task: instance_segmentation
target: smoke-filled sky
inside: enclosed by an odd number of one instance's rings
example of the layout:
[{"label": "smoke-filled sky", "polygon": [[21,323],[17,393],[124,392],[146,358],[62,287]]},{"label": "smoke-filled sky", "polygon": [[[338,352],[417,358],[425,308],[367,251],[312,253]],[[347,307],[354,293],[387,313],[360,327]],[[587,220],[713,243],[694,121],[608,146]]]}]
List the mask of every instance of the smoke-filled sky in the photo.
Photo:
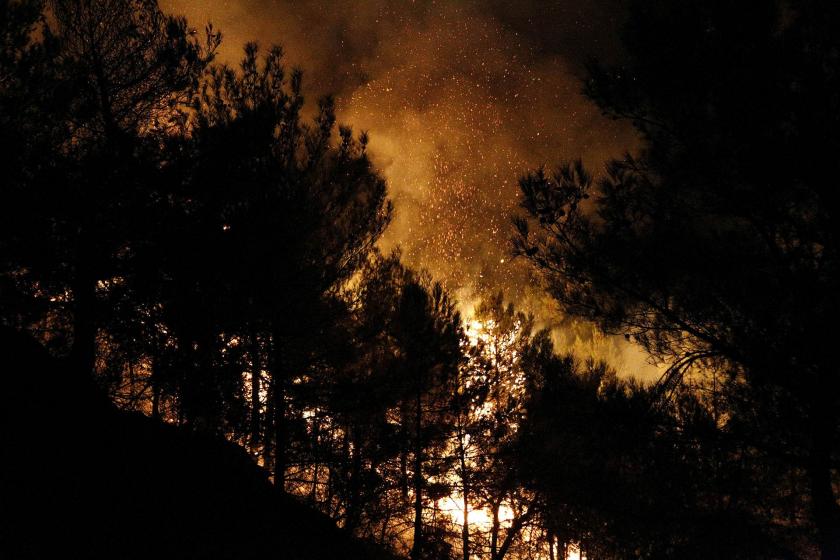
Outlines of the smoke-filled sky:
[{"label": "smoke-filled sky", "polygon": [[[628,125],[607,120],[581,93],[582,66],[589,57],[609,59],[620,55],[618,32],[622,17],[621,0],[461,0],[416,2],[407,0],[320,1],[312,0],[162,0],[165,11],[186,15],[191,26],[201,29],[209,20],[225,35],[219,60],[236,65],[244,42],[256,39],[264,48],[277,43],[285,48],[287,64],[304,69],[304,90],[310,102],[327,92],[336,95],[339,120],[371,135],[370,154],[387,179],[395,207],[395,219],[382,243],[384,249],[400,245],[405,263],[427,269],[456,293],[467,308],[482,291],[503,289],[507,297],[535,313],[546,324],[557,323],[559,316],[531,279],[526,262],[510,259],[511,215],[518,210],[518,178],[528,170],[581,156],[593,170],[635,145],[636,139]],[[565,322],[563,344],[608,358],[621,371],[649,377],[655,375],[638,351],[618,341],[594,338],[590,328]]]}]

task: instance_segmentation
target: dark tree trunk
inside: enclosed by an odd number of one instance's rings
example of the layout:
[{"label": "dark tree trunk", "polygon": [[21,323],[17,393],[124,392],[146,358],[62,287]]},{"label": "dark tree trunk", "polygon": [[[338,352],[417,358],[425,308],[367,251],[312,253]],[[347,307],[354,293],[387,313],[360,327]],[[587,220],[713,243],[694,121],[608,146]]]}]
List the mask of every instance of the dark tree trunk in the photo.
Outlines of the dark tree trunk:
[{"label": "dark tree trunk", "polygon": [[313,433],[312,438],[313,452],[313,468],[312,483],[310,489],[310,500],[313,504],[317,504],[318,500],[318,495],[317,491],[318,485],[318,481],[320,474],[320,430],[320,418],[313,418]]},{"label": "dark tree trunk", "polygon": [[409,488],[408,481],[408,450],[404,448],[401,450],[400,457],[400,486],[402,497],[405,503],[408,501]]},{"label": "dark tree trunk", "polygon": [[160,405],[160,401],[161,391],[159,375],[159,368],[156,357],[152,357],[150,363],[150,383],[152,394],[152,406],[151,415],[154,420],[161,420]]},{"label": "dark tree trunk", "polygon": [[466,461],[466,455],[467,451],[464,444],[465,436],[462,423],[458,439],[459,449],[460,474],[462,485],[463,511],[463,519],[461,531],[462,547],[462,560],[470,560],[470,538],[468,514],[469,514],[469,490],[468,469]]},{"label": "dark tree trunk", "polygon": [[69,358],[73,368],[78,374],[90,380],[94,371],[96,355],[96,324],[95,320],[96,298],[96,280],[83,256],[77,266],[73,287],[73,345],[71,349]]},{"label": "dark tree trunk", "polygon": [[251,347],[250,351],[252,364],[251,381],[251,404],[250,427],[250,442],[252,453],[257,453],[259,449],[260,435],[260,422],[261,404],[260,399],[261,377],[261,355],[258,335],[255,328],[252,325],[251,334]]},{"label": "dark tree trunk", "polygon": [[[361,516],[361,474],[362,466],[361,455],[358,446],[354,440],[350,458],[350,488],[348,504],[347,521],[347,528],[352,531],[359,527]],[[353,429],[347,429],[353,440]]]},{"label": "dark tree trunk", "polygon": [[[520,532],[533,513],[534,509],[530,506],[527,510],[521,513],[514,519],[506,533],[505,538],[501,545],[493,556],[491,560],[503,560],[512,545],[514,540]],[[499,531],[499,524],[498,520],[501,503],[494,509],[495,534],[497,535]]]},{"label": "dark tree trunk", "polygon": [[499,512],[501,505],[500,501],[492,505],[492,514],[491,537],[490,547],[491,551],[491,559],[496,560],[498,553],[498,539],[500,528]]},{"label": "dark tree trunk", "polygon": [[402,497],[404,503],[408,502],[409,493],[408,470],[408,457],[410,448],[409,431],[407,427],[410,421],[408,407],[402,402],[401,409],[401,417],[400,440],[401,445],[400,456],[400,480],[399,480]]},{"label": "dark tree trunk", "polygon": [[285,412],[285,390],[281,379],[275,385],[274,395],[275,401],[275,447],[274,480],[275,486],[281,489],[285,490],[285,475],[287,463],[287,434]]},{"label": "dark tree trunk", "polygon": [[387,507],[386,513],[382,522],[382,526],[379,539],[378,544],[385,544],[388,533],[388,528],[390,521],[392,513],[391,512],[391,507]]},{"label": "dark tree trunk", "polygon": [[411,556],[411,560],[418,560],[422,557],[423,543],[422,506],[422,495],[423,477],[422,473],[423,457],[422,426],[422,397],[420,389],[420,384],[418,384],[415,401],[415,411],[414,472],[414,535]]},{"label": "dark tree trunk", "polygon": [[327,511],[330,518],[335,518],[335,511],[338,506],[333,502],[337,502],[340,500],[334,500],[335,496],[335,474],[332,468],[327,468],[327,474],[326,497],[325,502],[327,505]]},{"label": "dark tree trunk", "polygon": [[265,415],[263,419],[262,451],[263,467],[272,473],[273,438],[271,436],[274,425],[274,392],[271,382],[266,385],[267,394]]},{"label": "dark tree trunk", "polygon": [[274,481],[276,487],[285,490],[285,475],[287,463],[287,446],[286,391],[285,375],[282,351],[282,337],[277,324],[275,324],[272,340],[272,372],[274,407],[274,444],[275,448]]},{"label": "dark tree trunk", "polygon": [[463,515],[464,517],[462,525],[462,532],[461,536],[462,540],[462,556],[463,560],[470,560],[470,543],[469,522],[468,518],[469,508],[467,500],[468,496],[465,488],[463,495],[464,502],[463,511]]}]

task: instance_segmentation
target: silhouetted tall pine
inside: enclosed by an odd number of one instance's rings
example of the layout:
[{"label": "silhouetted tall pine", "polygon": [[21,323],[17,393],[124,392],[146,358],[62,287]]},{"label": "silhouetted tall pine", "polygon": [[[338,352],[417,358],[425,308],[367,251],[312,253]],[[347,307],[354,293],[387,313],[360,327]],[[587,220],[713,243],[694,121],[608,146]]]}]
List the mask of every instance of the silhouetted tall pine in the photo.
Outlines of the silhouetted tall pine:
[{"label": "silhouetted tall pine", "polygon": [[[328,328],[343,314],[338,300],[341,288],[361,266],[391,218],[384,180],[374,171],[366,154],[366,136],[355,139],[348,128],[342,126],[336,139],[333,102],[328,98],[321,101],[314,120],[308,123],[302,118],[301,72],[295,70],[287,75],[279,48],[272,49],[260,60],[256,45],[249,44],[239,71],[222,66],[213,67],[196,92],[193,111],[186,125],[186,138],[174,164],[183,178],[170,238],[162,238],[166,276],[174,296],[170,302],[172,321],[204,326],[215,321],[215,336],[234,336],[256,356],[264,346],[267,354],[259,360],[268,372],[269,414],[261,422],[274,451],[274,478],[281,487],[288,462],[291,415],[301,411],[289,409],[293,381],[305,379],[315,362]],[[195,344],[188,336],[183,342]]]},{"label": "silhouetted tall pine", "polygon": [[402,359],[403,385],[400,389],[400,420],[404,441],[403,476],[411,479],[405,481],[412,489],[414,508],[414,522],[411,558],[415,560],[428,557],[435,542],[426,535],[424,521],[424,502],[430,495],[429,479],[435,474],[442,474],[436,462],[446,445],[448,401],[459,364],[462,359],[460,343],[462,334],[460,316],[441,285],[424,282],[420,279],[408,277],[404,284],[396,310],[398,319],[395,336]]}]

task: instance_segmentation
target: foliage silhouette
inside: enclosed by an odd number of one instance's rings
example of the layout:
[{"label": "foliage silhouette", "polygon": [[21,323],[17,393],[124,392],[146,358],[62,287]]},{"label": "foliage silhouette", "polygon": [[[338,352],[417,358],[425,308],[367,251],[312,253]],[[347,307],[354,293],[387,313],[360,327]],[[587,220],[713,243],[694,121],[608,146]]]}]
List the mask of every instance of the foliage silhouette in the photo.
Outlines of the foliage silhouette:
[{"label": "foliage silhouette", "polygon": [[[561,166],[554,176],[538,170],[522,179],[523,204],[530,217],[517,219],[516,249],[543,271],[551,293],[572,313],[597,321],[605,330],[624,334],[672,365],[660,388],[669,392],[693,365],[722,372],[730,377],[723,385],[748,400],[736,410],[756,406],[777,415],[787,407],[803,414],[782,426],[784,440],[795,446],[788,462],[791,474],[807,470],[812,516],[824,558],[840,558],[840,515],[832,485],[837,426],[837,385],[830,329],[825,328],[837,310],[836,213],[828,154],[837,146],[837,40],[829,30],[837,23],[838,11],[822,2],[769,2],[756,9],[713,2],[634,3],[625,35],[628,59],[617,68],[591,64],[586,91],[610,117],[632,121],[644,142],[640,154],[608,162],[605,175],[596,182],[579,162]],[[755,434],[770,429],[758,424]]]}]

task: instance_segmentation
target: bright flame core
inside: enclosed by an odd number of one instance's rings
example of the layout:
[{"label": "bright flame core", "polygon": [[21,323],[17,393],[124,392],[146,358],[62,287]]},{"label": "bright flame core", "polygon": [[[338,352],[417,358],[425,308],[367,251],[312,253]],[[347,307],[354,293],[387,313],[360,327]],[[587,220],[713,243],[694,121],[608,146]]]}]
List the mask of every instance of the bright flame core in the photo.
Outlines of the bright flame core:
[{"label": "bright flame core", "polygon": [[[457,525],[463,525],[464,519],[464,502],[462,497],[458,496],[450,496],[441,500],[438,505],[440,510],[448,515]],[[492,513],[489,509],[483,508],[474,508],[468,505],[468,522],[471,528],[481,531],[487,531],[491,529],[492,525]],[[515,516],[514,512],[506,505],[501,505],[499,512],[499,520],[502,527],[508,526]]]}]

